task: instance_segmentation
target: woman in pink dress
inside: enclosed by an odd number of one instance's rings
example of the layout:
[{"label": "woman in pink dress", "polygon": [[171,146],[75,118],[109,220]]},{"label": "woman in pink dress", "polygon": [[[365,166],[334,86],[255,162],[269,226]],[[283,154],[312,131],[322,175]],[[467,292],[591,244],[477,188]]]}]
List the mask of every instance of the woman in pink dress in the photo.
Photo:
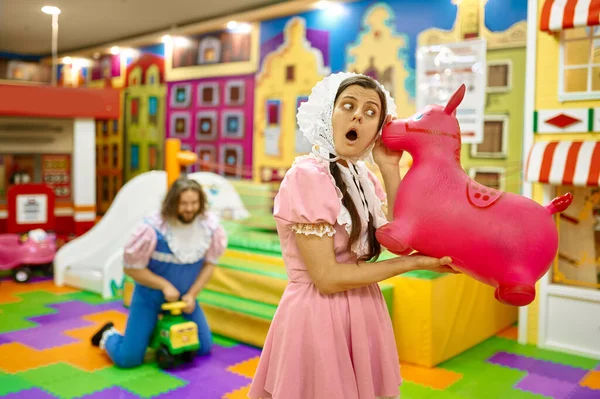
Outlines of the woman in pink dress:
[{"label": "woman in pink dress", "polygon": [[275,200],[274,213],[289,281],[272,322],[249,394],[251,399],[357,399],[398,398],[401,381],[399,362],[391,321],[378,282],[417,268],[451,273],[450,258],[437,259],[421,256],[402,257],[373,263],[382,250],[375,237],[375,229],[388,222],[384,210],[386,193],[377,179],[361,161],[372,154],[381,171],[387,191],[388,213],[392,213],[396,190],[400,184],[399,163],[401,154],[388,151],[379,141],[381,126],[395,116],[395,104],[387,91],[377,82],[365,76],[349,73],[337,73],[326,78],[315,86],[308,100],[299,107],[297,118],[300,129],[313,146],[312,154],[297,158],[283,180]]}]

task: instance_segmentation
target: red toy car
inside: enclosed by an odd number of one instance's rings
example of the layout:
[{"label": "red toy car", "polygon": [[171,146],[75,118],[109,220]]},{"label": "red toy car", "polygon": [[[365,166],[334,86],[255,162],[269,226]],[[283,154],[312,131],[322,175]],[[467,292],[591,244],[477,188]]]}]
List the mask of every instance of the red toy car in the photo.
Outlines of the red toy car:
[{"label": "red toy car", "polygon": [[45,275],[51,275],[53,270],[52,264],[56,251],[56,236],[39,229],[30,231],[27,235],[23,236],[16,234],[0,234],[0,271],[7,270],[13,270],[13,277],[16,282],[23,283],[28,281],[33,274],[34,268],[39,268]]}]

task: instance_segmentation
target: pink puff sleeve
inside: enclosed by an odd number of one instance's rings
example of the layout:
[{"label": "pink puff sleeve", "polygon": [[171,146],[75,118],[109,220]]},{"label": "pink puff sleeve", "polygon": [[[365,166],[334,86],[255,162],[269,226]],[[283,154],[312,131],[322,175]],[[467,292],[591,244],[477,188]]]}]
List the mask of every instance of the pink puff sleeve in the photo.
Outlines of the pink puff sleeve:
[{"label": "pink puff sleeve", "polygon": [[215,264],[219,261],[218,260],[223,254],[227,246],[228,242],[227,236],[225,230],[219,222],[217,217],[212,214],[208,214],[207,221],[213,233],[210,246],[205,256],[205,262]]},{"label": "pink puff sleeve", "polygon": [[336,187],[328,171],[316,161],[309,159],[298,163],[289,170],[281,184],[279,191],[274,202],[274,218],[288,225],[297,233],[334,236],[335,231],[334,226],[341,208],[341,204]]},{"label": "pink puff sleeve", "polygon": [[141,269],[146,268],[153,252],[155,250],[157,239],[155,230],[148,224],[141,224],[132,235],[129,241],[124,248],[124,268]]}]

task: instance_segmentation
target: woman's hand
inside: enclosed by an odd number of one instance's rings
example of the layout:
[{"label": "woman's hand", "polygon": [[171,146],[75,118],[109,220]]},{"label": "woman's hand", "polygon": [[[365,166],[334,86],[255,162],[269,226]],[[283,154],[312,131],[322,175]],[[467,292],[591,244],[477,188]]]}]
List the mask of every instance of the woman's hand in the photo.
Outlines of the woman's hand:
[{"label": "woman's hand", "polygon": [[[379,136],[376,141],[373,150],[373,157],[375,162],[382,170],[386,168],[398,168],[400,160],[404,152],[399,152],[393,151],[389,149],[384,145],[382,141],[381,136]],[[384,123],[384,127],[386,125],[396,118],[388,115]]]},{"label": "woman's hand", "polygon": [[414,270],[426,270],[441,273],[446,273],[459,274],[460,272],[452,268],[452,258],[447,256],[440,259],[423,255],[416,253],[409,256],[401,256],[393,260],[401,264],[405,267]]}]

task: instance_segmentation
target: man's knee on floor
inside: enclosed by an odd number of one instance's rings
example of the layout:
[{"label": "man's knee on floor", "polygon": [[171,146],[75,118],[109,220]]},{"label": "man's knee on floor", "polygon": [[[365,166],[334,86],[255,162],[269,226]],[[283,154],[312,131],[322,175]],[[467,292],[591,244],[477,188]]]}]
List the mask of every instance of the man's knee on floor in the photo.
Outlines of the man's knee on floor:
[{"label": "man's knee on floor", "polygon": [[127,354],[119,356],[114,359],[113,360],[116,366],[119,368],[125,369],[137,367],[144,363],[145,353],[142,353],[141,356],[138,354]]}]

